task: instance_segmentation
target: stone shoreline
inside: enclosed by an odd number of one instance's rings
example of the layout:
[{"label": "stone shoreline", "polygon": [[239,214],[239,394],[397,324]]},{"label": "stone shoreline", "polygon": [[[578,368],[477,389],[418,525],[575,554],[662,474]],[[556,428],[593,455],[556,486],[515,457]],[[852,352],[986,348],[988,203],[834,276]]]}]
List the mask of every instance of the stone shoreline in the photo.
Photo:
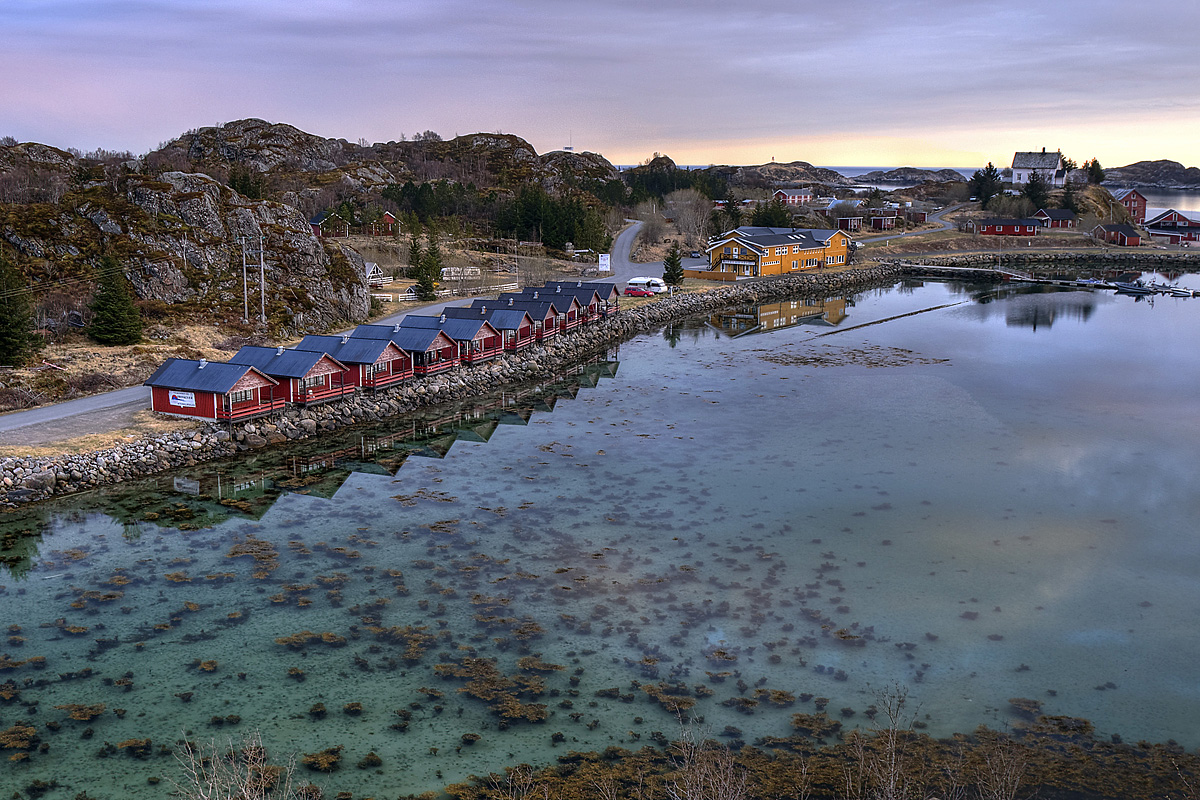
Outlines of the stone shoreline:
[{"label": "stone shoreline", "polygon": [[542,379],[605,348],[671,322],[734,305],[774,301],[795,297],[825,297],[833,293],[889,285],[902,277],[900,266],[879,265],[833,273],[812,273],[726,284],[712,290],[660,298],[538,346],[490,362],[404,383],[376,393],[359,392],[346,399],[310,408],[289,408],[272,416],[237,424],[200,421],[198,430],[173,433],[91,453],[33,458],[8,457],[0,461],[0,505],[9,508],[184,467],[276,443],[302,440],[355,424],[374,422],[440,403],[462,399],[513,384]]},{"label": "stone shoreline", "polygon": [[1115,250],[1089,251],[1079,252],[1061,252],[1025,253],[1019,252],[956,254],[933,256],[916,256],[904,259],[904,263],[944,267],[986,268],[1005,267],[1036,267],[1099,266],[1099,268],[1118,267],[1124,265],[1174,265],[1200,269],[1200,253],[1164,252],[1123,252]]}]

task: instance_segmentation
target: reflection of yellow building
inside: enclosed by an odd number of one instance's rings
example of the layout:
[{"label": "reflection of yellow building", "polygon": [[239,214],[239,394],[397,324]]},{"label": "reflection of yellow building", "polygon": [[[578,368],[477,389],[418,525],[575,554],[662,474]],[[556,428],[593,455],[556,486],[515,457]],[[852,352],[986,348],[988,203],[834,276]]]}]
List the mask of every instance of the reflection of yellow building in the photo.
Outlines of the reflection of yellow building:
[{"label": "reflection of yellow building", "polygon": [[794,300],[756,306],[739,307],[711,315],[708,324],[732,336],[765,332],[804,324],[833,327],[839,325],[846,317],[847,302],[845,298],[830,298],[823,300],[812,299]]},{"label": "reflection of yellow building", "polygon": [[708,270],[687,271],[690,276],[727,280],[739,277],[778,276],[805,270],[845,264],[849,259],[851,237],[840,230],[776,228],[744,226],[712,238],[706,251],[711,262]]}]

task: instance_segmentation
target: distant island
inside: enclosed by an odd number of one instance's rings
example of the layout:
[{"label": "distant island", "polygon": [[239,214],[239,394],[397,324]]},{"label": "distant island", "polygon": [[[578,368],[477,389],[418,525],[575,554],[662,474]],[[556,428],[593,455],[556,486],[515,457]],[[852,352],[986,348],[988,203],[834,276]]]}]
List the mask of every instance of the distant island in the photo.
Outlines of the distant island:
[{"label": "distant island", "polygon": [[956,170],[950,169],[933,170],[909,167],[901,167],[896,169],[886,170],[876,170],[854,177],[854,181],[862,183],[896,183],[913,184],[925,182],[942,182],[965,181],[969,178]]}]

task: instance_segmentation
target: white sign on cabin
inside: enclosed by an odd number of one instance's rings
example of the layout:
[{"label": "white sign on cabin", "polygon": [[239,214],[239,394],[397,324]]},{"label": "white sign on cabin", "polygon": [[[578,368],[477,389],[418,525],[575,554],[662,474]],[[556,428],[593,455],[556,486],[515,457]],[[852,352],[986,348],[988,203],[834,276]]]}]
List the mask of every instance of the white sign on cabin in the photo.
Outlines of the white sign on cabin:
[{"label": "white sign on cabin", "polygon": [[175,391],[169,391],[169,403],[174,406],[179,407],[196,408],[195,396],[193,392]]},{"label": "white sign on cabin", "polygon": [[601,272],[610,272],[610,254],[604,253],[599,254],[599,259],[598,270]]}]

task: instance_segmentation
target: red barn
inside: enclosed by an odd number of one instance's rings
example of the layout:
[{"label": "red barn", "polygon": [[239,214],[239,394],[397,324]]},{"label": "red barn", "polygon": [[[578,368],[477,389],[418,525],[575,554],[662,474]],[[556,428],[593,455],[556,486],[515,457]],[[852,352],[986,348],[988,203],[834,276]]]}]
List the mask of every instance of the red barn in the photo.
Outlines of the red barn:
[{"label": "red barn", "polygon": [[151,409],[163,414],[219,420],[243,420],[266,415],[283,408],[286,402],[273,393],[279,382],[250,365],[171,358],[158,368],[143,384],[152,387]]}]

